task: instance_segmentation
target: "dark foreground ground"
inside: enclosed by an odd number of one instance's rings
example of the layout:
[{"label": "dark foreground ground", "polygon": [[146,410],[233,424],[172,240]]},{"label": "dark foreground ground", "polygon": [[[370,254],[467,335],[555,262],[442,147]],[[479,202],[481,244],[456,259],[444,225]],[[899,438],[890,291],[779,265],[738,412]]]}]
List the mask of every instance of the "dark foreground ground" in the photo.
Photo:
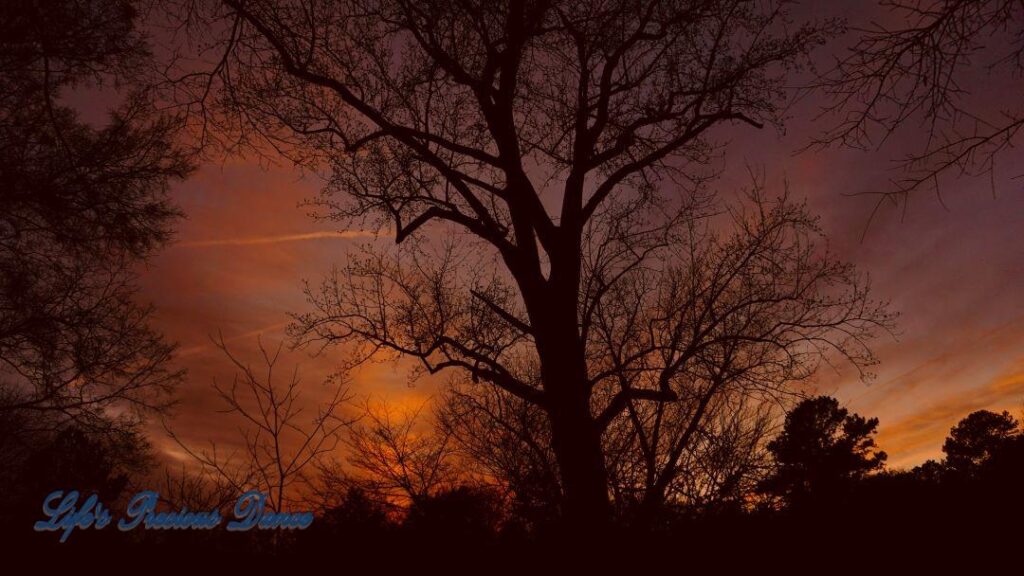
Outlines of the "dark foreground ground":
[{"label": "dark foreground ground", "polygon": [[729,516],[682,521],[657,530],[611,528],[599,534],[566,533],[553,528],[544,534],[502,533],[433,528],[342,526],[321,521],[305,531],[285,534],[259,533],[134,531],[121,534],[111,526],[102,531],[76,530],[65,543],[58,543],[58,534],[7,529],[3,547],[7,566],[25,567],[9,574],[95,573],[100,574],[247,572],[297,574],[306,572],[347,574],[406,573],[666,573],[858,573],[910,573],[1019,574],[1024,565],[1024,520],[1016,506],[892,514],[882,518],[852,511],[835,516],[782,514]]}]

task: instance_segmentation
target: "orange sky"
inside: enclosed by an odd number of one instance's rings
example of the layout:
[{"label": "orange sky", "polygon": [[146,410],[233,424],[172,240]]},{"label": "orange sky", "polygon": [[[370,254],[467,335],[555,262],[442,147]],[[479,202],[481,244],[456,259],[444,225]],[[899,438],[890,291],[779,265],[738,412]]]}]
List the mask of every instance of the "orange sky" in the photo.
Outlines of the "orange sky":
[{"label": "orange sky", "polygon": [[[810,120],[817,104],[806,101],[794,109],[785,136],[770,130],[720,134],[730,140],[724,174],[718,185],[724,197],[748,182],[746,164],[762,168],[776,190],[788,182],[793,198],[807,198],[838,252],[872,275],[875,297],[889,299],[901,314],[898,340],[882,338],[875,347],[882,361],[873,384],[861,383],[851,371],[819,374],[817,390],[837,396],[856,412],[881,419],[879,445],[889,453],[892,466],[910,466],[940,455],[941,441],[954,423],[975,409],[1010,410],[1019,416],[1024,408],[1024,201],[1020,180],[1005,177],[1021,173],[1022,155],[1003,157],[994,195],[987,178],[944,182],[942,202],[925,192],[913,198],[908,210],[883,210],[864,234],[874,199],[849,195],[888,187],[890,159],[900,154],[902,142],[895,138],[881,152],[832,151],[795,153],[817,129]],[[214,378],[231,378],[230,367],[208,339],[219,330],[242,356],[253,353],[257,333],[270,343],[282,339],[289,312],[304,311],[301,279],[316,280],[358,243],[380,241],[354,230],[341,234],[330,225],[313,221],[298,204],[316,193],[319,183],[284,166],[264,169],[254,162],[235,158],[222,165],[205,165],[193,178],[175,188],[174,197],[189,217],[180,227],[177,242],[157,257],[143,274],[143,298],[157,305],[156,326],[181,345],[179,363],[190,371],[174,426],[186,440],[232,442],[235,425],[216,410],[209,388]],[[410,387],[402,368],[386,364],[373,366],[354,376],[354,391],[418,404],[431,395],[429,383]],[[301,364],[306,396],[312,401],[328,394],[320,384],[333,367],[333,357],[292,353],[283,361]],[[172,456],[177,453],[170,441],[156,434],[157,448]],[[998,99],[1000,87],[987,83],[981,99]]]},{"label": "orange sky", "polygon": [[[843,196],[880,175],[864,168],[865,157],[854,153],[790,155],[792,138],[760,133],[737,148],[776,149],[778,158],[756,158],[779,187],[785,177],[795,197],[808,197],[839,252],[872,275],[876,297],[890,299],[901,314],[898,341],[884,337],[875,343],[882,362],[875,383],[863,384],[851,373],[821,373],[816,387],[823,393],[835,394],[857,412],[881,418],[880,445],[889,452],[892,465],[911,465],[938,454],[943,437],[957,420],[976,408],[1007,409],[1019,413],[1024,403],[1024,247],[1020,240],[1024,196],[1009,186],[994,199],[984,183],[970,182],[945,197],[946,210],[932,197],[917,198],[905,216],[895,211],[883,212],[860,241],[870,207],[866,199]],[[234,423],[218,413],[209,388],[214,378],[230,378],[230,367],[208,339],[219,330],[242,356],[254,353],[257,333],[272,343],[282,339],[289,312],[304,310],[301,279],[315,280],[360,242],[385,242],[357,232],[342,233],[307,217],[299,202],[315,193],[318,183],[297,178],[286,166],[267,170],[238,159],[221,166],[204,166],[195,177],[177,187],[175,197],[188,215],[174,244],[158,257],[143,274],[143,297],[157,305],[157,326],[181,345],[179,362],[190,371],[175,424],[184,437],[198,443],[208,438],[229,444],[234,437]],[[419,403],[431,394],[429,383],[410,387],[400,366],[376,365],[355,376],[354,391]],[[303,352],[285,355],[285,363],[300,363],[309,400],[328,394],[320,384],[334,366],[331,354],[313,358]],[[745,182],[727,176],[720,183],[723,193]],[[740,166],[751,157],[738,153],[730,165]],[[775,141],[771,148],[755,140]]]}]

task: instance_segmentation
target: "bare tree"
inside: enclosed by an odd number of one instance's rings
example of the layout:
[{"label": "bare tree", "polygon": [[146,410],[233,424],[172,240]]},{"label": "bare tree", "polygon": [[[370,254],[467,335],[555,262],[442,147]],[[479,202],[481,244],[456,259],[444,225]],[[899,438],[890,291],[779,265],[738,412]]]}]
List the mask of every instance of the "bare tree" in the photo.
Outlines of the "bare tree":
[{"label": "bare tree", "polygon": [[[1014,0],[884,0],[879,5],[887,10],[886,23],[877,22],[857,31],[860,40],[820,80],[818,86],[832,99],[828,109],[836,113],[840,121],[819,140],[823,144],[838,143],[866,148],[881,143],[899,128],[924,128],[923,146],[901,160],[906,175],[880,198],[898,200],[923,187],[933,186],[938,192],[941,176],[994,174],[996,159],[1012,148],[1024,126],[1024,110],[1019,106],[1020,79],[1024,64],[1024,5]],[[993,94],[971,89],[987,75],[1011,86],[1009,101],[978,103],[978,95],[991,100]]]},{"label": "bare tree", "polygon": [[733,400],[727,409],[717,411],[705,426],[691,448],[687,450],[686,458],[690,460],[679,467],[682,472],[666,492],[666,501],[680,503],[701,512],[736,511],[747,509],[758,484],[770,472],[770,460],[766,446],[778,423],[776,405],[741,397]]},{"label": "bare tree", "polygon": [[227,511],[238,498],[237,487],[237,482],[228,482],[223,475],[189,471],[183,464],[176,472],[169,467],[165,468],[160,493],[161,500],[172,508],[178,510],[185,508],[192,510],[216,510]]},{"label": "bare tree", "polygon": [[[662,229],[668,237],[654,259],[647,256],[650,246],[636,245],[634,227],[646,224],[623,213],[614,224],[598,226],[589,237],[597,265],[587,274],[593,290],[604,291],[590,312],[588,352],[596,399],[606,408],[596,416],[604,432],[602,441],[615,501],[625,510],[637,509],[640,521],[649,521],[666,504],[708,506],[736,499],[753,487],[764,468],[764,441],[782,405],[797,392],[796,384],[815,374],[821,364],[843,358],[867,379],[874,360],[867,341],[877,329],[888,330],[894,321],[884,304],[869,300],[866,280],[827,251],[816,222],[804,206],[782,197],[767,199],[757,182],[747,198],[715,218],[679,221]],[[531,483],[559,488],[546,474],[554,464],[548,457],[549,435],[537,409],[505,392],[490,393],[468,383],[450,389],[441,420],[474,460],[481,462],[514,490],[530,490]]]},{"label": "bare tree", "polygon": [[[133,1],[59,1],[51,2],[6,2],[0,5],[0,412],[21,411],[33,416],[28,421],[58,427],[72,420],[76,426],[99,430],[137,419],[143,412],[166,407],[181,373],[168,365],[174,347],[148,326],[150,308],[135,303],[137,267],[169,239],[172,225],[179,215],[168,199],[169,183],[190,173],[190,158],[175,142],[177,122],[158,113],[134,79],[149,55]],[[117,87],[121,101],[100,128],[87,124],[61,99],[67,88],[85,86]]]},{"label": "bare tree", "polygon": [[476,472],[477,483],[500,486],[509,505],[511,517],[529,527],[549,523],[557,517],[562,495],[556,459],[552,451],[548,424],[543,410],[521,398],[497,388],[478,383],[456,381],[450,383],[440,401],[437,417],[439,428],[450,435],[462,459],[460,463]]},{"label": "bare tree", "polygon": [[168,426],[167,431],[178,444],[201,465],[203,474],[212,477],[215,485],[226,484],[238,494],[251,489],[257,489],[267,494],[267,506],[278,511],[301,499],[297,489],[312,482],[308,476],[317,460],[328,455],[337,448],[341,429],[352,422],[340,410],[349,399],[345,383],[341,381],[328,382],[334,388],[333,395],[316,407],[316,412],[306,422],[302,417],[306,409],[301,401],[298,365],[284,384],[274,378],[283,342],[272,353],[258,339],[258,348],[266,371],[260,373],[232,353],[221,336],[214,341],[237,370],[229,388],[215,383],[213,387],[226,407],[222,412],[235,415],[240,422],[239,431],[243,445],[242,452],[232,451],[226,454],[212,441],[208,448],[192,448]]},{"label": "bare tree", "polygon": [[[821,362],[839,356],[870,378],[867,368],[875,362],[867,342],[877,329],[890,327],[892,318],[883,304],[868,299],[868,285],[851,265],[838,260],[816,241],[821,232],[805,207],[786,198],[766,199],[756,183],[749,200],[729,210],[723,232],[717,232],[706,223],[684,226],[657,264],[633,265],[604,271],[621,278],[598,303],[593,321],[593,369],[600,394],[610,399],[597,421],[607,426],[619,418],[625,419],[638,455],[643,458],[643,499],[650,507],[659,507],[680,477],[680,463],[722,411],[737,412],[747,397],[771,402],[791,392],[789,386],[814,374]],[[606,243],[607,249],[629,250],[622,240]]]},{"label": "bare tree", "polygon": [[[779,407],[775,402],[737,392],[719,393],[710,406],[698,417],[699,423],[691,426],[694,420],[693,406],[687,402],[661,405],[644,415],[645,420],[617,423],[606,436],[607,452],[611,455],[609,469],[616,502],[630,522],[647,527],[674,511],[709,513],[724,510],[743,510],[769,465],[765,446],[777,423]],[[695,430],[687,436],[687,429]]]},{"label": "bare tree", "polygon": [[[610,400],[613,413],[626,401],[666,400],[666,391],[630,389],[615,397],[594,396],[598,370],[591,366],[592,312],[610,287],[592,285],[586,231],[630,214],[649,225],[633,228],[634,246],[652,256],[662,245],[664,224],[688,217],[685,200],[709,174],[717,149],[711,138],[716,127],[778,124],[785,75],[834,30],[832,23],[790,24],[784,2],[708,1],[523,2],[269,1],[188,2],[189,29],[204,34],[209,74],[183,69],[172,86],[185,102],[209,113],[204,119],[225,129],[234,144],[267,145],[315,170],[330,170],[331,178],[321,203],[330,219],[393,225],[397,242],[424,235],[428,223],[459,231],[459,244],[479,256],[469,280],[446,284],[424,281],[393,290],[417,270],[402,271],[372,258],[339,275],[358,280],[354,286],[334,277],[309,295],[316,310],[300,317],[296,335],[302,342],[361,342],[370,353],[385,350],[419,359],[428,373],[450,368],[504,390],[545,410],[565,498],[565,516],[591,530],[609,518],[608,484],[601,436],[611,413],[598,399]],[[456,262],[442,260],[430,268],[444,279]]]},{"label": "bare tree", "polygon": [[384,504],[394,507],[421,504],[439,492],[457,485],[459,477],[450,436],[444,431],[433,427],[421,417],[422,406],[412,410],[397,411],[384,403],[377,405],[367,400],[362,418],[350,426],[345,441],[349,448],[348,463],[355,471],[347,475],[350,486],[357,486]]}]

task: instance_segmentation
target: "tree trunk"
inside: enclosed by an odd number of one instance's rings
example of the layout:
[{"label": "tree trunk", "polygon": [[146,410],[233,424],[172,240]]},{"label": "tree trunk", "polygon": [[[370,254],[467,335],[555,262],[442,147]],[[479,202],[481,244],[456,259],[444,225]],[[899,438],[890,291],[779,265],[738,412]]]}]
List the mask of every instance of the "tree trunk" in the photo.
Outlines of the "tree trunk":
[{"label": "tree trunk", "polygon": [[[599,530],[610,521],[611,510],[608,498],[607,475],[604,462],[600,431],[589,410],[589,391],[582,395],[575,390],[569,390],[564,394],[552,395],[548,411],[551,423],[552,445],[558,463],[564,493],[563,512],[568,526],[574,530],[583,529],[587,531]],[[565,388],[579,388],[571,385]],[[562,388],[562,383],[556,386]]]},{"label": "tree trunk", "polygon": [[[608,496],[608,483],[603,454],[602,432],[590,410],[591,389],[588,377],[586,350],[579,328],[578,311],[581,259],[579,230],[568,232],[550,253],[550,274],[548,280],[543,279],[536,259],[526,258],[527,264],[516,261],[507,262],[519,285],[529,318],[540,363],[541,379],[552,438],[552,447],[558,465],[563,494],[562,517],[571,534],[601,533],[611,520],[611,508]],[[535,241],[532,232],[524,234],[523,245],[529,245]]]},{"label": "tree trunk", "polygon": [[552,446],[558,463],[564,496],[563,513],[568,528],[577,533],[581,530],[589,532],[599,531],[611,521],[611,511],[602,442],[602,433],[590,409],[591,391],[587,375],[585,349],[579,335],[576,318],[575,293],[570,303],[557,305],[558,298],[549,298],[544,319],[534,325],[539,326],[537,342],[541,365],[541,377],[547,400],[547,412],[551,426]]}]

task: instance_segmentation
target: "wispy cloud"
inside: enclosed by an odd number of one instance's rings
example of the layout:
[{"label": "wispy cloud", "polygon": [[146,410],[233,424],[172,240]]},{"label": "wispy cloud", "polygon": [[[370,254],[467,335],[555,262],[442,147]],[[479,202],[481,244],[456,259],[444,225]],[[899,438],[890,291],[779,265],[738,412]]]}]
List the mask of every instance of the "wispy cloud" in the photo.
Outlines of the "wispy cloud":
[{"label": "wispy cloud", "polygon": [[883,424],[879,431],[879,445],[898,456],[892,463],[897,466],[915,464],[928,457],[938,457],[942,442],[955,423],[975,410],[986,409],[997,411],[1004,409],[1012,410],[1019,407],[1024,399],[1024,356],[1017,358],[1008,368],[981,386],[961,389],[930,405],[923,407],[911,416],[887,426]]},{"label": "wispy cloud", "polygon": [[231,238],[190,241],[178,243],[174,246],[188,248],[198,248],[222,246],[249,246],[326,239],[342,239],[371,238],[376,236],[376,232],[360,230],[347,230],[343,231],[325,231],[295,234],[261,236],[255,237]]},{"label": "wispy cloud", "polygon": [[[284,328],[289,325],[289,322],[279,322],[237,335],[229,337],[224,337],[224,342],[228,343],[250,339],[254,337],[269,334],[279,336]],[[205,353],[213,350],[212,340],[209,340],[205,343],[179,349],[176,355],[179,358],[187,357]],[[212,333],[209,338],[215,338]]]}]

